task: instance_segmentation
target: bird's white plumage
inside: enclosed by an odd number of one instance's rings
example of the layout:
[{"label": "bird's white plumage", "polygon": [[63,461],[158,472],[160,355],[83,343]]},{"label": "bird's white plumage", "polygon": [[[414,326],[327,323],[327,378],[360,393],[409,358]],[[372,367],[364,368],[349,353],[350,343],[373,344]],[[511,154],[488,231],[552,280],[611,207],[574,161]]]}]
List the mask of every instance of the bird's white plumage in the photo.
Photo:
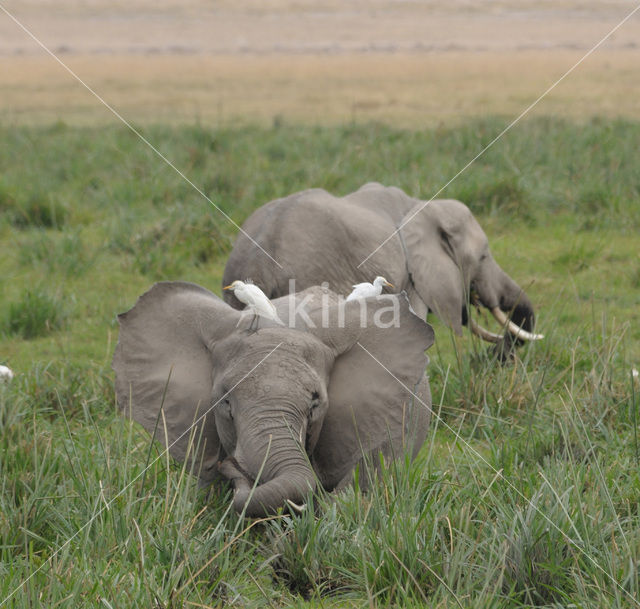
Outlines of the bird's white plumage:
[{"label": "bird's white plumage", "polygon": [[13,372],[9,367],[2,365],[0,365],[0,380],[10,380],[14,377],[14,373]]},{"label": "bird's white plumage", "polygon": [[361,299],[378,296],[382,293],[383,286],[395,287],[383,277],[379,276],[374,279],[373,283],[366,283],[366,282],[353,285],[353,291],[347,296],[346,301]]},{"label": "bird's white plumage", "polygon": [[231,289],[238,300],[247,306],[247,309],[251,311],[256,315],[263,317],[282,323],[273,304],[260,288],[254,284],[236,280],[223,289]]}]

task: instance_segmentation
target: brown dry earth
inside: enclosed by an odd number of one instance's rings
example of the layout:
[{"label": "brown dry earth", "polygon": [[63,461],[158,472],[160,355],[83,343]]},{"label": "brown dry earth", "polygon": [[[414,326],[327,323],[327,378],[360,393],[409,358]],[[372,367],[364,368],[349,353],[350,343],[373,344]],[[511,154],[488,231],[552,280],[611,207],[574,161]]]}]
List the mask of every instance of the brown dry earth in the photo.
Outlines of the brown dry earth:
[{"label": "brown dry earth", "polygon": [[[130,2],[95,0],[0,0],[0,120],[3,124],[38,123],[62,120],[71,124],[93,124],[118,120],[103,101],[131,122],[202,122],[206,124],[270,123],[275,120],[327,124],[374,120],[412,127],[456,122],[475,115],[495,114],[516,117],[582,60],[574,69],[537,104],[533,112],[582,118],[594,115],[640,117],[640,10],[620,25],[640,4],[636,1],[520,1],[350,0],[245,0],[138,0]],[[592,49],[618,25],[618,30],[589,55]]]}]

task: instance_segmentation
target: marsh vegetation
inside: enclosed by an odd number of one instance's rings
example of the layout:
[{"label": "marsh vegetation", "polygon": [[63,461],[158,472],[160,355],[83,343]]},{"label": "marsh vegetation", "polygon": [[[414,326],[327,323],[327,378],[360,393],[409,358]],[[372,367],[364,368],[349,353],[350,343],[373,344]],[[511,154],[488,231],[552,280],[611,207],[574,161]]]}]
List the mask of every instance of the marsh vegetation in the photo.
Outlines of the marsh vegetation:
[{"label": "marsh vegetation", "polygon": [[506,126],[501,119],[476,119],[457,126],[414,131],[373,124],[332,127],[289,126],[224,128],[149,126],[140,131],[214,203],[209,202],[125,127],[78,128],[64,125],[0,128],[0,359],[17,373],[12,382],[0,384],[0,601],[16,607],[338,606],[530,607],[537,606],[634,607],[640,595],[640,441],[638,437],[640,340],[638,232],[640,228],[640,177],[637,162],[640,122],[598,118],[582,123],[538,117],[519,124],[439,195],[459,198],[471,208],[487,234],[496,260],[531,295],[545,340],[524,346],[513,363],[503,367],[470,334],[458,339],[440,325],[428,365],[435,413],[427,442],[416,462],[394,464],[371,493],[348,490],[337,497],[317,496],[315,510],[251,521],[240,518],[230,508],[230,492],[199,489],[188,470],[169,459],[139,428],[116,413],[110,360],[117,337],[116,313],[128,309],[155,280],[191,280],[219,293],[223,266],[237,229],[218,212],[219,207],[238,224],[264,202],[313,185],[343,195],[372,180],[400,187],[413,196],[429,199]]}]

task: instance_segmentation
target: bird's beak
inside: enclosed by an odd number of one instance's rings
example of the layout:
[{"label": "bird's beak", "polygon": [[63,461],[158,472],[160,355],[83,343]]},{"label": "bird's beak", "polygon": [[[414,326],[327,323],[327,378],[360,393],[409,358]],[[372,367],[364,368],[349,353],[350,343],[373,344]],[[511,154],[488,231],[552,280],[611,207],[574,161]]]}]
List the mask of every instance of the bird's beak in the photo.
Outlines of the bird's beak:
[{"label": "bird's beak", "polygon": [[396,287],[392,284],[388,282],[385,282],[385,285],[392,288],[394,288]]},{"label": "bird's beak", "polygon": [[223,286],[223,290],[231,289],[232,285],[228,285],[224,287]]}]

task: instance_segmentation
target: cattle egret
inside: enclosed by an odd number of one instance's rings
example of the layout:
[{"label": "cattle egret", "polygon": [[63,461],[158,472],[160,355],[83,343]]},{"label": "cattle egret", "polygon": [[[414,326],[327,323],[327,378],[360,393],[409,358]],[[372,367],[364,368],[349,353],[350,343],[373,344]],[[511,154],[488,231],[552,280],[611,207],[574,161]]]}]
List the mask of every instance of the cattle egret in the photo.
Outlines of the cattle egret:
[{"label": "cattle egret", "polygon": [[13,372],[9,367],[2,365],[0,365],[0,380],[10,380],[14,377],[14,373]]},{"label": "cattle egret", "polygon": [[381,295],[383,286],[394,287],[394,285],[390,283],[382,276],[379,276],[374,279],[373,283],[362,283],[353,285],[353,291],[347,296],[346,301],[368,298]]},{"label": "cattle egret", "polygon": [[231,289],[238,300],[247,306],[247,310],[252,311],[255,316],[251,323],[250,328],[257,319],[258,315],[272,320],[284,325],[278,316],[276,309],[274,305],[259,287],[251,283],[236,280],[222,289],[226,290]]}]

